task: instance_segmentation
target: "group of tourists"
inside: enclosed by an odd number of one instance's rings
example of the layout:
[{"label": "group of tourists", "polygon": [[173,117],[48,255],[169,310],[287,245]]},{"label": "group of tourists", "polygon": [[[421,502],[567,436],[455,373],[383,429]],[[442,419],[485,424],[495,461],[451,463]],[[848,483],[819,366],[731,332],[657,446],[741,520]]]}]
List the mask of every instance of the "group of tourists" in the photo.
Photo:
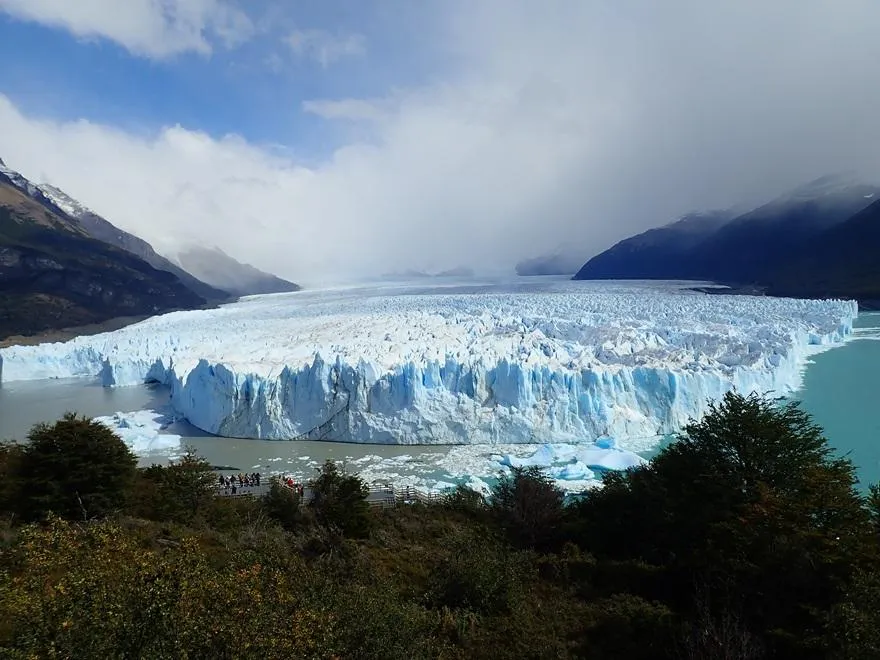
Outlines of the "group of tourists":
[{"label": "group of tourists", "polygon": [[[218,492],[224,495],[249,494],[253,494],[253,491],[243,490],[253,487],[259,487],[261,484],[261,474],[257,472],[248,474],[240,473],[237,475],[219,475],[218,482]],[[304,484],[283,473],[280,477],[274,477],[284,486],[295,492],[301,497],[304,495]]]},{"label": "group of tourists", "polygon": [[231,494],[237,494],[239,489],[249,487],[259,487],[261,482],[261,476],[259,472],[247,474],[241,473],[237,475],[226,476],[221,474],[219,477],[219,488],[223,488],[224,494],[229,494],[231,488]]},{"label": "group of tourists", "polygon": [[304,492],[304,485],[295,481],[292,477],[282,475],[281,482],[287,486],[290,489],[294,491],[301,497],[303,496]]}]

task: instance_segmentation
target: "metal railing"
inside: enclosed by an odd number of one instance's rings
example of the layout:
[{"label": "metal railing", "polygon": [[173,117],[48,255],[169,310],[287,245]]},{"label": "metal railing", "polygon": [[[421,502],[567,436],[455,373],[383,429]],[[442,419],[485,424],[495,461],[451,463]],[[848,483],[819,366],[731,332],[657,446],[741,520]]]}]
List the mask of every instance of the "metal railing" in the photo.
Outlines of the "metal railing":
[{"label": "metal railing", "polygon": [[233,486],[215,485],[215,495],[222,497],[263,497],[268,494],[272,484],[267,480],[262,480],[259,485],[249,484],[251,485],[235,485],[235,492],[233,492]]},{"label": "metal railing", "polygon": [[[365,500],[371,506],[377,508],[386,508],[404,504],[435,504],[443,501],[447,495],[427,492],[410,486],[400,488],[389,484],[385,485],[374,485],[369,488]],[[265,497],[269,493],[273,483],[274,479],[266,479],[258,485],[236,485],[234,494],[231,487],[221,486],[215,486],[215,494],[220,497],[234,498],[251,497]],[[306,504],[312,499],[311,490],[305,485],[300,502],[300,507]],[[278,480],[278,484],[283,488],[298,494],[299,490],[296,486],[292,487],[285,482]]]}]

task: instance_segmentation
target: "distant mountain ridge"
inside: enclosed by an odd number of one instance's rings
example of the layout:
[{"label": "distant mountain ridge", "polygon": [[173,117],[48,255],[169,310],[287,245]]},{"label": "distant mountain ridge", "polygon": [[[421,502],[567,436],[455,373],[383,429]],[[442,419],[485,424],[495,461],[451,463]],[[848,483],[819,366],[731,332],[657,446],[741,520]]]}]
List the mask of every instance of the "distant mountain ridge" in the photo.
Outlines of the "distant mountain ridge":
[{"label": "distant mountain ridge", "polygon": [[874,309],[880,308],[880,200],[877,200],[842,223],[837,224],[821,234],[818,239],[803,246],[786,262],[777,266],[772,273],[770,292],[782,295],[813,295],[819,291],[823,296],[844,297],[854,297],[865,302],[867,307]]},{"label": "distant mountain ridge", "polygon": [[181,252],[176,261],[159,254],[150,243],[117,227],[82,203],[52,184],[33,184],[18,173],[8,168],[0,162],[0,166],[14,176],[23,190],[78,222],[87,233],[94,238],[132,253],[158,269],[173,273],[189,288],[210,303],[225,302],[237,297],[257,294],[296,291],[301,289],[298,285],[238,261],[218,248],[191,247]]},{"label": "distant mountain ridge", "polygon": [[[871,222],[880,212],[880,206],[874,206],[880,197],[880,186],[861,182],[849,176],[828,176],[819,178],[746,213],[719,211],[691,214],[662,227],[655,228],[623,240],[587,261],[573,279],[675,279],[708,280],[739,285],[758,286],[770,293],[793,295],[880,296],[880,278],[874,279],[869,265],[880,250],[880,243]],[[850,257],[842,262],[827,250],[830,245]],[[864,278],[856,278],[853,263],[863,264]]]},{"label": "distant mountain ridge", "polygon": [[27,335],[85,325],[96,326],[117,317],[136,318],[178,309],[188,309],[229,301],[236,297],[251,294],[298,290],[299,286],[238,261],[216,249],[189,250],[183,258],[193,270],[206,273],[209,282],[155,251],[148,242],[117,227],[53,184],[35,184],[0,160],[0,339],[13,335]]},{"label": "distant mountain ridge", "polygon": [[136,255],[157,269],[173,273],[190,289],[210,302],[222,302],[230,299],[232,294],[225,290],[211,286],[159,254],[154,249],[148,242],[117,227],[56,187],[48,184],[40,184],[35,187],[55,205],[71,217],[76,219],[92,237]]},{"label": "distant mountain ridge", "polygon": [[577,272],[582,263],[582,257],[562,250],[548,254],[522,260],[516,264],[515,269],[517,275],[522,276],[572,275]]},{"label": "distant mountain ridge", "polygon": [[822,177],[749,212],[735,218],[699,244],[697,263],[697,270],[716,280],[750,283],[768,283],[777,265],[793,257],[811,241],[816,240],[825,231],[847,220],[870,204],[872,199],[880,192],[880,187],[846,180],[835,181],[828,177]]},{"label": "distant mountain ridge", "polygon": [[435,278],[450,278],[457,277],[472,278],[476,276],[476,272],[470,267],[462,265],[434,272],[425,271],[425,270],[408,269],[401,271],[395,271],[384,273],[379,278],[386,280],[405,280]]},{"label": "distant mountain ridge", "polygon": [[258,269],[253,266],[239,262],[217,247],[208,247],[192,246],[176,254],[177,263],[184,269],[202,281],[238,296],[290,292],[300,291],[301,287],[294,283]]},{"label": "distant mountain ridge", "polygon": [[102,322],[117,317],[139,317],[179,309],[190,309],[203,305],[206,301],[188,288],[172,273],[158,270],[134,254],[93,238],[80,222],[66,213],[32,183],[0,161],[0,338],[16,335],[34,334],[47,330]]},{"label": "distant mountain ridge", "polygon": [[698,213],[691,213],[667,225],[647,231],[622,241],[593,258],[576,273],[574,279],[707,279],[695,273],[695,268],[687,260],[688,254],[711,235],[733,219],[729,211],[717,210]]}]

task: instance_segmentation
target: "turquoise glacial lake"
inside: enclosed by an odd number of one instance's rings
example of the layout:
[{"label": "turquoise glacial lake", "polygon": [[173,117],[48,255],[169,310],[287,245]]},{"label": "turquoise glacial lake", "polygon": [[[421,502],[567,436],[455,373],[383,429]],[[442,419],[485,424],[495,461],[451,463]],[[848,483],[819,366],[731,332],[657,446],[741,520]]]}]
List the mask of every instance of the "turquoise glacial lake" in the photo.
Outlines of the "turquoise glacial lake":
[{"label": "turquoise glacial lake", "polygon": [[880,313],[861,314],[855,324],[855,339],[842,346],[815,356],[806,371],[802,389],[793,397],[801,401],[804,409],[812,415],[816,423],[823,427],[830,444],[841,454],[851,459],[857,469],[861,486],[865,489],[869,483],[880,482]]}]

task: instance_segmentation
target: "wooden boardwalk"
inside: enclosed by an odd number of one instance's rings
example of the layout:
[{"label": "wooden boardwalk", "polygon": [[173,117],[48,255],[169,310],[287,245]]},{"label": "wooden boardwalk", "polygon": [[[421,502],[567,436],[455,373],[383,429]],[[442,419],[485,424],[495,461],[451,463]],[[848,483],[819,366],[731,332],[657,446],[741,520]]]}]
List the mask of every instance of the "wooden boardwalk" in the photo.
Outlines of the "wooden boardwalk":
[{"label": "wooden boardwalk", "polygon": [[[366,499],[368,504],[377,508],[393,507],[399,504],[406,504],[421,503],[425,504],[441,502],[445,495],[426,492],[412,487],[398,488],[391,485],[375,485],[370,487]],[[259,498],[264,497],[270,492],[272,480],[265,480],[258,485],[236,487],[236,491],[233,495],[231,487],[215,486],[215,494],[220,497],[251,498]],[[307,504],[312,498],[311,490],[305,485],[301,504]],[[281,483],[282,487],[290,489],[287,484]]]}]

